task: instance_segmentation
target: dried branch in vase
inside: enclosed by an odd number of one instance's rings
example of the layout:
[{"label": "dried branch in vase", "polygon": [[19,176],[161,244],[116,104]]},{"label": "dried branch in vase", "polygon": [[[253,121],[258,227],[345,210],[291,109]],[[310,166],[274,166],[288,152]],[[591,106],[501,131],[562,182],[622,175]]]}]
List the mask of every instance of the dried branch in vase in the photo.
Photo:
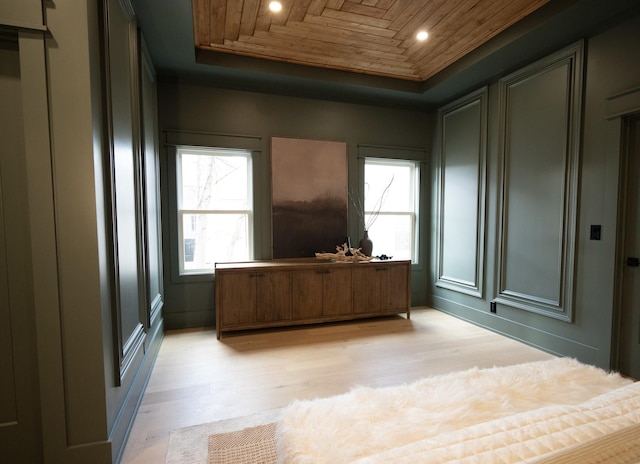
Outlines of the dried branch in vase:
[{"label": "dried branch in vase", "polygon": [[[395,176],[392,176],[389,182],[382,192],[380,196],[374,204],[372,211],[370,213],[368,219],[365,210],[365,203],[358,193],[354,194],[349,191],[349,197],[364,227],[364,231],[368,231],[375,222],[378,217]],[[370,184],[365,184],[365,188],[368,190]]]}]

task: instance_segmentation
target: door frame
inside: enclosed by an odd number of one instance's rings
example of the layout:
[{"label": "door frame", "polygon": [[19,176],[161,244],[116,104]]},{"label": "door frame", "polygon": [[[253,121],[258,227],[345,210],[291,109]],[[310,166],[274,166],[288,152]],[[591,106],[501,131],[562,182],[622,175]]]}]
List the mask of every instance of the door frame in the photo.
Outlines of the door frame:
[{"label": "door frame", "polygon": [[630,175],[627,168],[629,164],[630,152],[630,125],[632,120],[640,115],[640,85],[607,98],[606,104],[607,112],[606,118],[609,122],[607,129],[607,150],[618,150],[619,155],[618,188],[618,208],[616,224],[614,292],[610,367],[614,370],[619,370],[620,366],[621,338],[621,327],[623,312],[622,304],[623,300],[623,275],[625,263],[625,247],[627,216],[627,189]]}]

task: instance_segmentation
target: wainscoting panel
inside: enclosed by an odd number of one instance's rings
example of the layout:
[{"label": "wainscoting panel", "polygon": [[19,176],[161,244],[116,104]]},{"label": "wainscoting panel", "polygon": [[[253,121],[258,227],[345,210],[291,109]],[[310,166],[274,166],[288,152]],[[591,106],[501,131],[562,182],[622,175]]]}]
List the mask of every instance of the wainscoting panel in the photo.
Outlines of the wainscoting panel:
[{"label": "wainscoting panel", "polygon": [[503,214],[500,229],[497,302],[503,304],[569,321],[572,319],[572,304],[577,196],[577,182],[582,85],[582,43],[578,43],[502,79],[499,84],[501,112],[502,210]]},{"label": "wainscoting panel", "polygon": [[145,229],[144,237],[145,241],[145,259],[144,266],[146,270],[147,288],[147,308],[146,321],[147,327],[151,327],[153,323],[160,315],[164,303],[163,278],[163,271],[160,192],[159,150],[156,93],[156,75],[141,35],[139,41],[142,51],[140,58],[140,92],[142,129],[143,169],[143,174],[145,205],[144,209],[145,221],[144,225]]},{"label": "wainscoting panel", "polygon": [[113,378],[107,378],[108,419],[109,437],[116,463],[122,451],[162,338],[164,297],[161,242],[159,154],[156,75],[132,7],[128,0],[104,0],[105,52],[107,128],[108,155],[105,165],[105,179],[112,261],[111,295],[112,347]]},{"label": "wainscoting panel", "polygon": [[115,350],[118,355],[116,379],[122,380],[128,368],[143,346],[147,319],[144,309],[146,297],[143,266],[139,259],[143,256],[143,230],[142,205],[140,135],[138,120],[138,53],[136,21],[131,6],[123,0],[108,0],[108,32],[107,37],[108,97],[110,154],[108,171],[110,178],[107,183],[110,187],[114,272],[114,337]]},{"label": "wainscoting panel", "polygon": [[437,192],[438,197],[437,210],[436,286],[480,297],[483,293],[486,171],[487,109],[487,88],[483,88],[440,109],[438,117],[439,129],[439,159],[437,177],[438,181]]}]

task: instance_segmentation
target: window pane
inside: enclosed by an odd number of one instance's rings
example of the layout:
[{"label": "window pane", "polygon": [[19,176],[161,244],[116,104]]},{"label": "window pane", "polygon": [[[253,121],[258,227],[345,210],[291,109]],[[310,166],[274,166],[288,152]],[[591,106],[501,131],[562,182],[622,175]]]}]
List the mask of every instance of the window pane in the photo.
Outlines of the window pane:
[{"label": "window pane", "polygon": [[[419,178],[419,165],[416,161],[404,160],[367,158],[364,163],[365,185],[365,226],[373,243],[373,255],[378,256],[383,255],[392,256],[396,259],[410,259],[414,264],[418,262],[417,225],[418,218]],[[380,199],[384,192],[385,198],[380,206]]]},{"label": "window pane", "polygon": [[179,209],[198,210],[249,210],[248,156],[237,156],[202,154],[185,152],[180,155],[180,179],[182,187]]},{"label": "window pane", "polygon": [[184,214],[182,222],[182,243],[184,271],[191,271],[207,269],[213,269],[215,262],[236,261],[245,261],[250,259],[249,252],[249,222],[247,214]]},{"label": "window pane", "polygon": [[380,215],[371,227],[369,231],[369,236],[373,243],[373,249],[372,254],[376,256],[384,255],[391,256],[395,259],[413,259],[413,233],[414,227],[412,215],[407,214],[401,215],[390,214],[386,215]]},{"label": "window pane", "polygon": [[253,258],[252,211],[253,205],[251,155],[251,151],[219,148],[181,147],[176,152],[177,215],[179,234],[179,246],[180,274],[212,273],[216,262],[237,261],[245,261]]},{"label": "window pane", "polygon": [[365,210],[372,211],[378,209],[378,203],[386,187],[390,185],[386,194],[380,211],[411,211],[413,208],[412,195],[413,183],[413,174],[414,168],[413,164],[407,164],[391,163],[385,164],[373,162],[365,162]]}]

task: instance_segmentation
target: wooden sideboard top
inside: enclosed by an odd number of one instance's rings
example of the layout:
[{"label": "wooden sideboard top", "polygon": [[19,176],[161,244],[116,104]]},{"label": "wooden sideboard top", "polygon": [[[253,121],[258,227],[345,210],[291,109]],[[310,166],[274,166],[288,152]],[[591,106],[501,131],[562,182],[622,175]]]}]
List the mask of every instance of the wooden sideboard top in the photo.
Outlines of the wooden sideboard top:
[{"label": "wooden sideboard top", "polygon": [[314,258],[282,258],[284,259],[262,260],[258,260],[242,262],[221,262],[215,264],[215,270],[239,270],[260,269],[291,268],[291,269],[303,267],[330,266],[334,267],[361,266],[365,266],[369,264],[410,264],[410,260],[396,260],[398,259],[384,260],[374,259],[370,261],[338,261]]}]

